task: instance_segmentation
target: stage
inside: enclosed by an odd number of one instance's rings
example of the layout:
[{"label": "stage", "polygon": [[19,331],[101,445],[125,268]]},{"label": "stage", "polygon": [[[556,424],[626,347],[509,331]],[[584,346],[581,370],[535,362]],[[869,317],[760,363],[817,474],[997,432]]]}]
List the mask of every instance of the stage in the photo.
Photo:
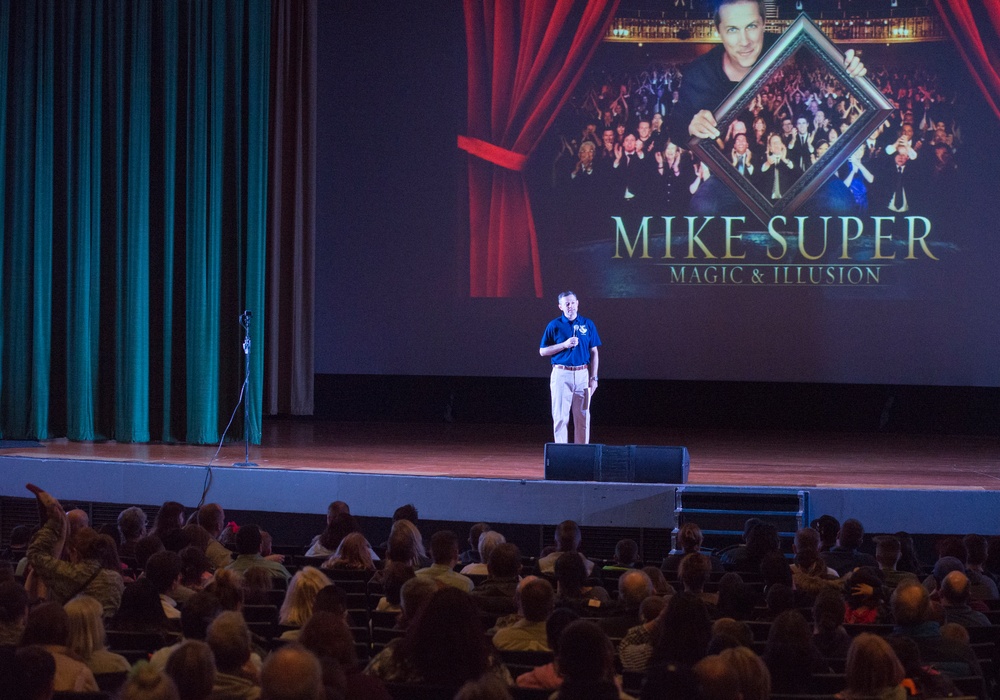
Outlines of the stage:
[{"label": "stage", "polygon": [[[544,482],[543,445],[549,437],[548,426],[483,424],[369,423],[266,419],[262,444],[249,450],[253,468],[234,468],[245,457],[242,444],[227,444],[213,464],[210,498],[228,507],[262,511],[322,513],[330,499],[347,500],[358,515],[387,517],[398,504],[417,503],[423,517],[441,520],[552,524],[568,517],[595,526],[673,527],[675,485]],[[601,427],[594,440],[608,444],[685,445],[692,456],[688,488],[734,491],[807,492],[811,518],[827,511],[841,518],[858,516],[871,532],[904,529],[916,533],[1000,532],[992,517],[1000,505],[1000,440],[994,437],[930,436],[895,434],[705,430],[687,431]],[[194,505],[199,500],[215,447],[159,444],[77,443],[55,438],[36,447],[0,447],[0,496],[25,497],[24,482],[35,482],[66,498],[99,502],[155,504],[171,499]]]}]

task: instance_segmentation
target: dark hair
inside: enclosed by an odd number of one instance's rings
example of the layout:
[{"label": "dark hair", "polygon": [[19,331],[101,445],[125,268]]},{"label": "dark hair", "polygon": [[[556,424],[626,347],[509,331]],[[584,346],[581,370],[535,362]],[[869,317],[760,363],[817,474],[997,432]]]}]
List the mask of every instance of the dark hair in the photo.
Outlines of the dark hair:
[{"label": "dark hair", "polygon": [[693,552],[684,556],[681,561],[678,568],[678,577],[687,589],[699,592],[703,590],[711,572],[711,562],[708,557],[697,552]]},{"label": "dark hair", "polygon": [[180,700],[202,700],[211,694],[216,674],[216,669],[213,652],[204,641],[188,639],[179,645],[170,655],[166,663],[165,672],[173,681],[176,686]]},{"label": "dark hair", "polygon": [[458,538],[456,534],[449,530],[443,530],[434,533],[431,540],[431,553],[435,564],[447,564],[458,552]]},{"label": "dark hair", "polygon": [[400,661],[411,664],[425,683],[455,687],[481,676],[487,669],[490,657],[487,641],[474,604],[470,595],[454,587],[447,587],[435,593],[418,614],[397,646]]},{"label": "dark hair", "polygon": [[123,591],[121,603],[112,621],[112,627],[117,629],[141,631],[148,630],[160,631],[166,628],[168,624],[157,589],[147,578],[141,578],[134,583],[127,585]]},{"label": "dark hair", "polygon": [[404,519],[409,521],[415,525],[418,524],[419,517],[417,508],[411,504],[406,504],[396,509],[393,514],[393,521]]},{"label": "dark hair", "polygon": [[185,583],[195,583],[200,584],[202,575],[213,570],[212,564],[203,550],[194,545],[191,545],[181,550],[179,556],[181,567],[182,581]]},{"label": "dark hair", "polygon": [[213,595],[204,591],[200,591],[190,598],[181,611],[181,625],[182,633],[185,639],[204,640],[206,635],[208,626],[223,609],[218,599]]},{"label": "dark hair", "polygon": [[326,611],[315,611],[302,629],[299,641],[304,647],[320,658],[326,657],[336,660],[343,669],[354,669],[358,663],[353,637],[342,614],[337,614]]},{"label": "dark hair", "polygon": [[159,537],[163,540],[165,534],[174,530],[178,530],[182,527],[180,521],[183,517],[185,508],[182,504],[172,501],[167,501],[162,505],[157,513],[151,533]]},{"label": "dark hair", "polygon": [[845,601],[840,593],[830,588],[825,588],[818,593],[813,607],[813,616],[814,624],[823,632],[831,633],[843,624],[845,620]]},{"label": "dark hair", "polygon": [[11,580],[0,583],[0,623],[9,624],[14,622],[23,616],[28,607],[28,596],[23,586],[15,581]]},{"label": "dark hair", "polygon": [[387,601],[392,605],[399,606],[400,602],[400,591],[403,585],[406,581],[415,577],[415,573],[413,567],[400,562],[388,561],[383,568],[381,577],[384,593]]},{"label": "dark hair", "polygon": [[579,615],[571,609],[563,607],[554,609],[545,622],[546,634],[548,644],[553,653],[558,654],[559,642],[562,633],[567,626],[573,622],[580,619]]},{"label": "dark hair", "polygon": [[672,596],[660,618],[661,622],[658,637],[655,643],[651,663],[662,664],[671,662],[692,665],[705,656],[711,636],[711,620],[707,606],[698,596],[691,593],[682,592]]},{"label": "dark hair", "polygon": [[520,568],[521,560],[521,554],[519,549],[514,543],[504,543],[497,546],[490,555],[488,563],[486,562],[489,575],[493,577],[511,577],[516,576]]},{"label": "dark hair", "polygon": [[18,694],[14,695],[15,699],[34,700],[42,695],[42,691],[52,687],[56,671],[55,659],[52,654],[38,645],[24,645],[14,653],[13,676],[10,680],[10,690],[16,690]]},{"label": "dark hair", "polygon": [[335,584],[322,587],[317,593],[313,605],[313,614],[320,612],[328,612],[343,616],[348,607],[348,600],[346,592],[341,588]]},{"label": "dark hair", "polygon": [[342,540],[349,534],[362,531],[357,519],[348,513],[337,513],[330,520],[320,537],[319,543],[325,548],[331,551],[335,551],[339,546]]},{"label": "dark hair", "polygon": [[766,554],[762,559],[760,565],[760,573],[766,586],[781,584],[791,587],[793,582],[793,574],[787,559],[780,552],[772,551]]},{"label": "dark hair", "polygon": [[588,620],[577,620],[566,627],[560,637],[557,661],[560,673],[565,678],[556,697],[565,699],[576,698],[595,700],[618,698],[619,694],[613,680],[613,666],[614,650],[608,637],[598,625]]},{"label": "dark hair", "polygon": [[140,570],[144,569],[150,556],[165,549],[162,541],[155,535],[147,535],[137,541],[134,549],[135,555],[136,565]]},{"label": "dark hair", "polygon": [[567,520],[560,523],[557,527],[555,534],[555,539],[558,549],[563,552],[574,551],[578,548],[581,538],[581,533],[578,525],[575,521]]},{"label": "dark hair", "polygon": [[755,604],[755,597],[738,573],[730,572],[723,575],[719,581],[719,594],[717,606],[717,611],[720,616],[733,618],[737,620],[750,620]]},{"label": "dark hair", "polygon": [[554,566],[554,573],[560,587],[561,596],[565,598],[578,598],[587,579],[586,567],[578,553],[574,552],[563,552],[556,560]]},{"label": "dark hair", "polygon": [[809,523],[811,527],[818,532],[821,542],[821,546],[829,546],[835,544],[840,527],[840,523],[835,517],[825,514]]},{"label": "dark hair", "polygon": [[250,524],[241,526],[236,536],[236,547],[238,555],[259,554],[262,542],[262,537],[260,527],[256,525]]},{"label": "dark hair", "polygon": [[68,615],[60,603],[48,602],[37,606],[29,612],[21,639],[20,646],[38,645],[42,646],[49,645],[67,646],[69,631]]},{"label": "dark hair", "polygon": [[166,550],[152,555],[146,563],[145,574],[146,579],[155,587],[158,593],[166,593],[174,584],[182,570],[181,557],[177,553]]},{"label": "dark hair", "polygon": [[554,598],[553,586],[546,580],[540,577],[523,584],[518,592],[521,608],[526,619],[532,622],[541,622],[546,620],[553,608]]}]

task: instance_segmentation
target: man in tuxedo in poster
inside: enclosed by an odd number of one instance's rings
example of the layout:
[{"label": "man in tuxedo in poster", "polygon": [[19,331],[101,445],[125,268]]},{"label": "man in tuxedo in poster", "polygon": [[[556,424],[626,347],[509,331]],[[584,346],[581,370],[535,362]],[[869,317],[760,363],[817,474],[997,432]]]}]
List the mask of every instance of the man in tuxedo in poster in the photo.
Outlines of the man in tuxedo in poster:
[{"label": "man in tuxedo in poster", "polygon": [[814,133],[810,132],[808,120],[804,117],[800,116],[796,121],[796,129],[794,135],[787,145],[788,157],[800,172],[805,171],[812,164],[812,156],[814,152]]},{"label": "man in tuxedo in poster", "polygon": [[624,136],[622,144],[615,147],[615,159],[613,163],[613,178],[615,182],[615,201],[632,204],[642,200],[648,185],[650,167],[653,160],[652,155],[647,159],[645,153],[637,147],[638,141],[634,134],[629,133]]},{"label": "man in tuxedo in poster", "polygon": [[918,190],[920,173],[915,171],[915,161],[910,158],[910,150],[903,143],[897,146],[894,158],[885,165],[876,177],[880,192],[878,204],[885,215],[891,216],[918,213],[922,205],[922,197]]}]

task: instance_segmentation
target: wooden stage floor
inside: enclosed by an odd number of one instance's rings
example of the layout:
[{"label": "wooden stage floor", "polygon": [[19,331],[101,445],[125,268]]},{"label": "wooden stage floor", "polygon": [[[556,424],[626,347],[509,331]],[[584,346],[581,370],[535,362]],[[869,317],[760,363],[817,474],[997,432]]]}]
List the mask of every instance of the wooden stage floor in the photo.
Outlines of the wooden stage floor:
[{"label": "wooden stage floor", "polygon": [[[687,445],[691,458],[689,483],[735,486],[770,486],[1000,490],[1000,437],[987,437],[801,432],[697,431],[679,433],[645,428],[598,428],[594,440],[610,444]],[[309,470],[377,474],[531,480],[543,479],[543,445],[550,437],[547,426],[504,425],[355,423],[291,420],[265,420],[263,444],[251,448],[250,459],[264,469]],[[215,452],[215,447],[159,444],[77,443],[55,438],[37,447],[0,448],[0,455],[33,458],[135,462],[162,464],[207,465]],[[215,464],[224,467],[244,460],[243,444],[225,446]]]}]

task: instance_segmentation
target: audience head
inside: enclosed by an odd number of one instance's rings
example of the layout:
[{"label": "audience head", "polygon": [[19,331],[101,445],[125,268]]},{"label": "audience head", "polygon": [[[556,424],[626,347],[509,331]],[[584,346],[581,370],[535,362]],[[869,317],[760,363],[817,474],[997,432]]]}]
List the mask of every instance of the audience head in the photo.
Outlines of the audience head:
[{"label": "audience head", "polygon": [[148,535],[139,539],[135,546],[135,553],[136,565],[140,570],[144,569],[147,562],[150,556],[165,549],[162,541],[155,535]]},{"label": "audience head", "polygon": [[117,525],[123,541],[132,541],[137,540],[145,536],[147,527],[147,515],[141,508],[134,506],[120,512],[117,519]]},{"label": "audience head", "polygon": [[722,576],[719,582],[719,596],[717,606],[717,611],[720,615],[732,617],[738,620],[745,620],[750,619],[755,603],[755,598],[738,573],[728,572]]},{"label": "audience head", "polygon": [[495,547],[486,563],[489,576],[493,578],[509,578],[516,577],[521,569],[521,552],[515,544],[505,542]]},{"label": "audience head", "polygon": [[678,578],[684,585],[685,591],[696,593],[702,592],[711,572],[711,562],[708,557],[696,552],[684,556],[678,567]]},{"label": "audience head", "polygon": [[49,645],[66,646],[68,642],[69,628],[68,615],[62,606],[54,602],[47,602],[32,608],[29,612],[21,639],[20,646],[38,645],[43,646]]},{"label": "audience head", "polygon": [[399,562],[389,561],[384,566],[382,573],[382,582],[384,594],[388,603],[396,606],[400,606],[400,594],[401,588],[405,582],[413,578],[415,574],[413,567]]},{"label": "audience head", "polygon": [[202,506],[198,511],[198,524],[206,530],[212,538],[218,538],[225,526],[225,513],[222,507],[216,503],[210,503]]},{"label": "audience head", "polygon": [[830,633],[844,624],[845,618],[845,602],[840,592],[827,588],[820,591],[815,600],[813,608],[813,623],[816,631]]},{"label": "audience head", "polygon": [[555,560],[554,572],[558,585],[559,594],[563,596],[574,597],[579,596],[587,578],[586,566],[577,552],[565,551]]},{"label": "audience head", "polygon": [[864,529],[861,523],[857,519],[851,518],[844,521],[837,536],[837,541],[840,547],[850,550],[856,550],[862,545],[864,536]]},{"label": "audience head", "polygon": [[393,521],[405,520],[415,525],[417,525],[419,521],[418,510],[413,504],[407,504],[395,509],[393,516]]},{"label": "audience head", "polygon": [[236,550],[239,555],[259,555],[263,539],[259,525],[249,524],[240,527],[236,535]]},{"label": "audience head", "polygon": [[313,605],[313,614],[323,611],[344,617],[348,607],[348,600],[346,592],[335,584],[331,584],[320,589],[316,595],[315,601]]},{"label": "audience head", "polygon": [[181,611],[181,628],[183,637],[187,640],[205,640],[208,626],[222,611],[222,607],[216,597],[210,593],[202,591],[195,594],[183,607]]},{"label": "audience head", "polygon": [[80,530],[89,527],[89,515],[83,509],[71,509],[66,512],[67,519],[69,523],[69,530],[71,536]]},{"label": "audience head", "polygon": [[18,648],[15,652],[10,689],[18,692],[12,700],[49,700],[53,697],[56,668],[55,660],[52,654],[38,645],[29,645]]},{"label": "audience head", "polygon": [[458,543],[458,538],[456,534],[449,530],[443,530],[434,533],[431,540],[431,553],[434,563],[440,565],[454,566],[458,559],[459,550]]},{"label": "audience head", "polygon": [[687,554],[699,552],[703,543],[703,534],[701,529],[695,522],[686,522],[679,528],[676,540],[677,547]]},{"label": "audience head", "polygon": [[568,625],[575,621],[580,619],[579,615],[570,608],[555,608],[546,620],[546,633],[547,643],[549,647],[554,653],[558,654],[559,643],[562,633]]},{"label": "audience head", "polygon": [[581,540],[581,533],[578,524],[571,520],[565,520],[558,524],[555,533],[555,541],[558,551],[565,552],[575,552],[579,547]]},{"label": "audience head", "polygon": [[[467,681],[457,692],[453,700],[511,700],[511,694],[505,683],[496,676],[491,674],[485,674],[478,679]],[[585,142],[584,145],[590,144],[592,148],[594,146],[590,142]]]},{"label": "audience head", "polygon": [[8,626],[23,623],[28,611],[28,596],[23,586],[15,581],[4,581],[0,586],[0,626]]},{"label": "audience head", "polygon": [[166,550],[152,555],[146,563],[145,572],[145,577],[155,588],[158,594],[168,594],[179,583],[182,571],[181,557],[175,552]]},{"label": "audience head", "polygon": [[387,559],[407,564],[414,567],[420,566],[422,558],[426,556],[421,533],[413,522],[406,519],[401,519],[393,523],[388,541]]},{"label": "audience head", "polygon": [[741,700],[739,678],[734,668],[724,661],[720,655],[703,657],[694,665],[693,670],[698,680],[699,694],[700,700]]},{"label": "audience head", "polygon": [[822,515],[810,524],[812,529],[816,530],[820,537],[822,549],[825,551],[836,545],[837,537],[841,527],[839,521],[834,517],[830,515]]},{"label": "audience head", "polygon": [[967,567],[980,567],[987,561],[989,549],[987,540],[984,536],[976,534],[968,534],[963,539],[967,554],[966,561]]},{"label": "audience head", "polygon": [[194,548],[203,554],[207,551],[209,544],[213,539],[211,534],[203,527],[199,524],[195,523],[190,523],[181,528],[184,538],[188,543],[183,549],[190,547]]},{"label": "audience head", "polygon": [[212,692],[216,674],[215,660],[210,647],[201,640],[187,640],[171,653],[167,661],[165,669],[166,675],[172,679],[178,691],[179,700],[205,700]]},{"label": "audience head", "polygon": [[520,611],[523,617],[531,622],[541,622],[545,621],[554,608],[554,591],[550,583],[546,579],[530,576],[525,578],[518,586],[517,595]]},{"label": "audience head", "polygon": [[79,595],[66,603],[64,607],[67,617],[68,641],[67,646],[76,656],[85,661],[89,659],[94,652],[105,649],[106,643],[106,637],[103,619],[103,607],[101,603],[92,597],[85,595]]},{"label": "audience head", "polygon": [[195,545],[183,548],[179,553],[181,568],[181,580],[184,585],[199,587],[203,584],[203,578],[214,569],[203,549]]},{"label": "audience head", "polygon": [[640,570],[631,570],[622,574],[618,580],[619,601],[626,607],[634,609],[638,608],[645,599],[653,595],[653,586],[647,574]]},{"label": "audience head", "polygon": [[662,571],[658,568],[654,566],[645,566],[642,570],[649,578],[652,584],[654,594],[658,596],[671,595],[674,593],[673,587],[668,583]]},{"label": "audience head", "polygon": [[658,663],[679,663],[692,665],[705,656],[711,636],[711,621],[707,606],[697,595],[685,591],[672,596],[660,618],[660,628],[658,640],[654,643],[653,660]]},{"label": "audience head", "polygon": [[336,550],[347,536],[353,533],[361,533],[361,528],[359,522],[349,513],[338,513],[328,519],[327,526],[320,537],[320,544],[327,549],[331,551]]},{"label": "audience head", "polygon": [[173,681],[170,677],[149,664],[143,664],[136,667],[122,688],[118,696],[119,700],[180,700],[177,688]]},{"label": "audience head", "polygon": [[498,546],[506,543],[506,539],[501,533],[490,530],[482,534],[479,539],[478,548],[481,563],[488,565],[491,556]]},{"label": "audience head", "polygon": [[965,573],[965,567],[962,559],[951,556],[942,556],[935,563],[932,573],[934,579],[937,587],[941,586],[944,579],[948,574],[954,571]]},{"label": "audience head", "polygon": [[279,619],[280,624],[300,627],[306,623],[312,613],[317,594],[322,589],[332,584],[323,572],[313,566],[306,566],[295,573],[290,582],[280,610]]},{"label": "audience head", "polygon": [[340,667],[344,669],[351,669],[357,667],[358,662],[352,634],[343,615],[325,611],[316,611],[303,628],[299,641],[303,646],[321,659],[328,658],[337,661]]},{"label": "audience head", "polygon": [[141,578],[125,588],[122,595],[121,603],[113,619],[114,627],[121,629],[144,630],[148,629],[161,630],[167,626],[167,621],[158,591],[153,583],[145,578]]},{"label": "audience head", "polygon": [[600,627],[590,620],[577,620],[567,626],[560,637],[555,662],[558,672],[564,679],[564,683],[577,688],[593,687],[596,691],[605,683],[613,681],[614,673],[614,650],[608,637]]},{"label": "audience head", "polygon": [[327,520],[328,524],[337,514],[350,514],[350,509],[348,503],[338,500],[330,503],[327,509]]},{"label": "audience head", "polygon": [[453,687],[479,677],[487,669],[489,656],[488,645],[476,608],[469,594],[454,587],[447,586],[433,594],[407,629],[406,636],[399,642],[399,653],[405,663],[410,663],[427,683]]},{"label": "audience head", "polygon": [[218,672],[230,674],[236,672],[249,660],[251,653],[251,636],[245,620],[240,613],[229,611],[223,611],[209,625],[205,641],[212,650]]},{"label": "audience head", "polygon": [[769,552],[778,552],[780,548],[779,534],[777,528],[773,523],[761,521],[746,534],[746,552],[751,559],[761,561]]},{"label": "audience head", "polygon": [[216,572],[211,582],[207,584],[204,590],[214,595],[223,609],[230,611],[238,611],[244,603],[244,595],[241,576],[237,572],[226,569],[222,569]]},{"label": "audience head", "polygon": [[437,583],[433,578],[421,576],[412,578],[403,584],[400,591],[400,605],[402,613],[400,621],[401,626],[406,626],[419,615],[428,602],[440,589]]},{"label": "audience head", "polygon": [[752,651],[749,644],[724,650],[720,654],[721,660],[734,671],[738,680],[738,686],[741,700],[769,700],[771,692],[771,685],[770,674],[766,665],[760,657]]},{"label": "audience head", "polygon": [[775,619],[770,628],[767,642],[766,653],[770,663],[772,659],[784,657],[785,662],[793,663],[795,659],[808,656],[812,641],[812,634],[809,624],[801,613],[796,610],[787,610],[780,613]]},{"label": "audience head", "polygon": [[881,567],[891,570],[895,570],[902,554],[901,545],[899,539],[891,535],[885,535],[875,538],[876,546],[875,557]]},{"label": "audience head", "polygon": [[640,617],[643,623],[651,622],[660,616],[665,608],[667,601],[662,597],[655,595],[651,595],[642,601],[639,607]]},{"label": "audience head", "polygon": [[727,644],[726,647],[735,646],[744,646],[750,648],[753,646],[753,634],[748,624],[745,622],[726,617],[718,619],[713,622],[711,630],[713,639],[713,642],[718,638],[722,637],[730,639],[736,644]]},{"label": "audience head", "polygon": [[888,689],[898,686],[904,679],[904,670],[893,650],[886,640],[874,634],[862,633],[853,639],[847,654],[846,673],[847,690],[852,697],[867,696],[878,697]]},{"label": "audience head", "polygon": [[171,501],[166,501],[160,508],[154,520],[154,524],[152,533],[155,534],[163,540],[164,535],[171,531],[181,529],[185,523],[184,518],[184,513],[185,509],[183,505],[177,502]]},{"label": "audience head", "polygon": [[639,560],[638,544],[633,540],[629,539],[622,539],[617,542],[615,548],[614,559],[617,564],[621,566],[630,567],[636,564]]},{"label": "audience head", "polygon": [[967,605],[970,598],[971,588],[968,577],[963,573],[959,571],[952,571],[945,576],[942,582],[941,591],[941,597],[943,602],[947,605],[953,607],[963,607]]},{"label": "audience head", "polygon": [[325,696],[320,663],[315,656],[299,644],[288,644],[277,649],[268,656],[263,666],[260,679],[261,691],[260,700],[324,700]]},{"label": "audience head", "polygon": [[967,646],[971,643],[970,636],[967,628],[956,622],[950,622],[942,625],[940,629],[941,637]]},{"label": "audience head", "polygon": [[[490,525],[484,522],[474,523],[470,528],[468,541],[472,550],[476,550],[478,552],[480,539],[482,535],[492,529]],[[481,559],[481,563],[486,563],[486,560]]]},{"label": "audience head", "polygon": [[347,567],[362,570],[374,571],[375,567],[371,555],[369,542],[361,532],[354,532],[345,536],[341,541],[335,553],[331,559],[331,563],[340,563]]}]

